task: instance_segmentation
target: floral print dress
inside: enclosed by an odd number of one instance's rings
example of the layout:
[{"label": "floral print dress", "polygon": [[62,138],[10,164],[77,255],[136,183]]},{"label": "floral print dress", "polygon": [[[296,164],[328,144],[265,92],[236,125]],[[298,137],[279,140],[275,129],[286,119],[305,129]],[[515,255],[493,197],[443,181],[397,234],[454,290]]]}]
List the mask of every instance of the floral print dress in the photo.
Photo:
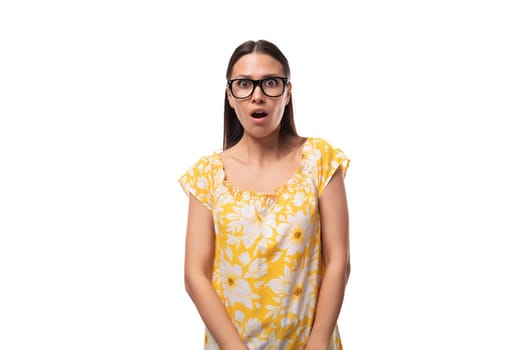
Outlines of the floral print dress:
[{"label": "floral print dress", "polygon": [[[323,268],[321,245],[321,227],[318,206],[319,198],[336,170],[341,167],[345,175],[350,161],[340,149],[334,148],[322,138],[307,138],[303,146],[301,164],[296,173],[285,183],[279,186],[271,193],[252,192],[239,189],[227,181],[219,152],[201,158],[178,180],[185,192],[194,196],[212,212],[215,232],[215,252],[212,282],[238,332],[250,350],[299,350],[304,348],[313,324]],[[342,349],[340,336],[336,326],[331,341],[330,350]],[[207,329],[205,335],[205,349],[214,350],[220,349]]]}]

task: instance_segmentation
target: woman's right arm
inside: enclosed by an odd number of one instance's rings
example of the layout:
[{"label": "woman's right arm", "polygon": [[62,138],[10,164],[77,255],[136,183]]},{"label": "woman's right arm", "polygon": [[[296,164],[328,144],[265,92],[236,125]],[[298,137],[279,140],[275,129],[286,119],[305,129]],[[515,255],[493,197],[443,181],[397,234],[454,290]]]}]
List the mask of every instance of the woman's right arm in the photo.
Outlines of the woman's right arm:
[{"label": "woman's right arm", "polygon": [[227,350],[249,350],[241,339],[217,293],[211,283],[215,244],[215,235],[212,215],[211,211],[207,208],[192,195],[189,195],[189,205],[185,251],[185,287],[190,297],[196,306],[199,313],[209,331],[222,349]]}]

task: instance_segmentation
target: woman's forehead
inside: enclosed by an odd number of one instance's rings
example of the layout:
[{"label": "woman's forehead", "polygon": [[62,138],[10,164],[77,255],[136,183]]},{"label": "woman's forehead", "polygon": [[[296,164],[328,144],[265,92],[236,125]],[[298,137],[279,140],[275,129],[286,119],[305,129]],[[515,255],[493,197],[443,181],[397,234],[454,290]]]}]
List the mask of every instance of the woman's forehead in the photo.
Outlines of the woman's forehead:
[{"label": "woman's forehead", "polygon": [[280,75],[284,75],[284,70],[282,64],[278,60],[267,54],[254,52],[243,56],[234,64],[232,71],[232,77],[241,76],[257,76]]}]

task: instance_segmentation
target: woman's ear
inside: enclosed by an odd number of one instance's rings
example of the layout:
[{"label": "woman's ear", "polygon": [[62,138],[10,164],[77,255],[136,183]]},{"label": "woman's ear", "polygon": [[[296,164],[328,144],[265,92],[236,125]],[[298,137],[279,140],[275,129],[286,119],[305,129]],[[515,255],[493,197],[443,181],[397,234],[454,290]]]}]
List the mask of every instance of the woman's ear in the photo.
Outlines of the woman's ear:
[{"label": "woman's ear", "polygon": [[227,86],[226,90],[226,94],[230,108],[234,109],[233,108],[232,101],[232,97],[230,92]]},{"label": "woman's ear", "polygon": [[286,104],[287,106],[290,101],[291,97],[292,85],[291,83],[288,83],[286,95]]}]

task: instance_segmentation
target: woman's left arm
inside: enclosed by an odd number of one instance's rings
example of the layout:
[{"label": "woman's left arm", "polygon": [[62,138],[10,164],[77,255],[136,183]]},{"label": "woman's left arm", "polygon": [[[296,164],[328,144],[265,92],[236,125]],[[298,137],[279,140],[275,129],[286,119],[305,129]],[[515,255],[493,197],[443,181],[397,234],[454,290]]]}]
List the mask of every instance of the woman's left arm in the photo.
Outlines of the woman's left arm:
[{"label": "woman's left arm", "polygon": [[322,248],[322,254],[324,258],[325,268],[319,295],[313,327],[305,350],[313,350],[328,349],[328,345],[333,333],[343,302],[345,288],[349,277],[350,271],[349,224],[348,207],[345,188],[343,172],[340,167],[335,173],[321,195],[319,204],[320,208]]}]

